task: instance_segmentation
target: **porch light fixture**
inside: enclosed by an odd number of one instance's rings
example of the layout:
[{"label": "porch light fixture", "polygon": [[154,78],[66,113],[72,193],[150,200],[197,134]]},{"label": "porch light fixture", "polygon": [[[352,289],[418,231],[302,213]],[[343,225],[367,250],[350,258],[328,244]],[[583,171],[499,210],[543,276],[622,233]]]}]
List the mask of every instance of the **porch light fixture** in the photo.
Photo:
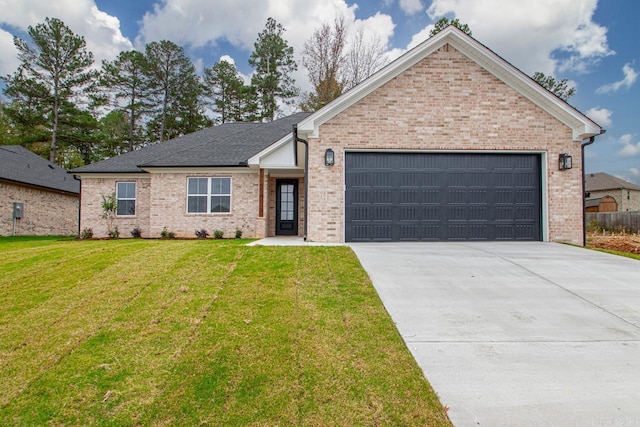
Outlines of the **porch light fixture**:
[{"label": "porch light fixture", "polygon": [[559,156],[559,165],[558,163],[559,170],[567,170],[572,169],[572,156],[566,153],[561,153]]},{"label": "porch light fixture", "polygon": [[335,162],[335,156],[334,152],[331,148],[327,148],[325,152],[325,166],[333,166]]}]

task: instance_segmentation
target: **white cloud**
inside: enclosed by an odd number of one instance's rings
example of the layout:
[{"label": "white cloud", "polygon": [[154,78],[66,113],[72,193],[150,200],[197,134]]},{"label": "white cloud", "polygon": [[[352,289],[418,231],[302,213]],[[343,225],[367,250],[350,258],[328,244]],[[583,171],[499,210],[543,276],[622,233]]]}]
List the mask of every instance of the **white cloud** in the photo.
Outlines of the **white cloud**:
[{"label": "white cloud", "polygon": [[607,127],[611,126],[612,122],[611,118],[612,114],[612,111],[605,108],[599,108],[595,107],[588,110],[585,114],[590,118],[600,125]]},{"label": "white cloud", "polygon": [[228,55],[222,55],[219,60],[220,61],[224,61],[230,64],[234,65],[236,64],[235,59]]},{"label": "white cloud", "polygon": [[404,13],[408,15],[413,15],[423,10],[424,7],[421,0],[399,0],[399,4]]},{"label": "white cloud", "polygon": [[620,142],[624,144],[630,144],[633,138],[635,136],[631,134],[625,134],[620,137]]},{"label": "white cloud", "polygon": [[628,170],[632,173],[632,175],[636,176],[640,176],[640,169],[633,167]]},{"label": "white cloud", "polygon": [[411,40],[407,46],[407,50],[410,50],[429,38],[430,34],[430,32],[434,29],[435,25],[429,25],[419,32],[413,35]]},{"label": "white cloud", "polygon": [[[121,51],[132,49],[132,43],[121,34],[119,19],[99,10],[96,6],[94,0],[53,0],[49,1],[35,0],[2,0],[2,11],[0,18],[0,23],[16,27],[26,32],[27,28],[44,22],[46,17],[54,17],[60,19],[75,33],[84,37],[86,41],[88,50],[94,54],[96,68],[100,67],[102,60],[113,60]],[[6,51],[4,47],[4,40],[0,40],[0,47],[3,56]]]},{"label": "white cloud", "polygon": [[631,141],[633,141],[633,136],[628,134],[624,134],[620,139],[621,144],[623,145],[622,149],[618,153],[619,155],[627,157],[632,157],[640,154],[640,142],[635,143]]},{"label": "white cloud", "polygon": [[434,0],[427,11],[430,18],[435,20],[445,15],[457,17],[471,28],[474,37],[529,75],[538,70],[554,76],[556,70],[561,71],[571,69],[577,71],[586,71],[589,66],[603,57],[614,53],[608,46],[606,34],[608,29],[593,22],[592,18],[597,5],[597,0],[535,0],[525,1],[481,0]]},{"label": "white cloud", "polygon": [[628,89],[634,84],[639,74],[632,68],[630,64],[625,64],[623,67],[623,71],[624,77],[622,80],[606,85],[599,87],[595,92],[599,94],[604,94],[608,93],[615,92],[624,87]]},{"label": "white cloud", "polygon": [[17,68],[19,64],[17,56],[17,50],[13,42],[13,36],[9,33],[1,29],[0,30],[0,75],[5,76],[14,72]]},{"label": "white cloud", "polygon": [[187,2],[179,0],[165,0],[161,3],[155,4],[153,10],[146,13],[142,19],[140,32],[136,40],[136,45],[140,48],[150,41],[167,39],[184,46],[187,51],[191,48],[214,46],[223,40],[246,52],[251,52],[258,33],[263,30],[268,17],[272,17],[286,29],[284,37],[294,49],[294,57],[299,66],[293,76],[303,91],[311,91],[306,69],[302,66],[301,55],[305,41],[309,39],[315,29],[325,22],[332,23],[336,17],[343,16],[350,32],[354,32],[362,27],[365,37],[378,36],[386,48],[394,32],[395,25],[389,15],[378,13],[365,19],[356,19],[355,12],[357,5],[350,6],[343,0],[319,0],[312,2],[305,0],[266,0],[258,2],[254,0],[237,0],[233,2],[226,0],[191,0]]}]

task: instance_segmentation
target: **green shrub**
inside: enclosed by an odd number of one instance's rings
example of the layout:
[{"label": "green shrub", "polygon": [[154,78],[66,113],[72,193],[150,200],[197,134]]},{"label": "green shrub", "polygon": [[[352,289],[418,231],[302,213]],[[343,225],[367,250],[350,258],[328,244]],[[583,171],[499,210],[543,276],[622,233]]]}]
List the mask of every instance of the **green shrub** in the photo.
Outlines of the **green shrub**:
[{"label": "green shrub", "polygon": [[93,236],[93,229],[90,227],[85,227],[82,231],[80,235],[80,238],[83,239],[91,239]]},{"label": "green shrub", "polygon": [[242,234],[243,234],[242,230],[238,228],[236,228],[235,233],[235,238],[238,239],[242,238]]},{"label": "green shrub", "polygon": [[222,239],[223,237],[223,231],[218,229],[217,229],[213,231],[214,238],[217,239]]},{"label": "green shrub", "polygon": [[166,225],[161,232],[161,234],[160,232],[161,238],[168,239],[173,239],[176,237],[176,233],[171,231],[168,231]]},{"label": "green shrub", "polygon": [[206,239],[209,235],[209,234],[206,229],[203,228],[199,230],[195,230],[195,234],[198,239]]},{"label": "green shrub", "polygon": [[113,226],[108,232],[109,237],[113,239],[115,239],[119,238],[119,231],[117,226]]}]

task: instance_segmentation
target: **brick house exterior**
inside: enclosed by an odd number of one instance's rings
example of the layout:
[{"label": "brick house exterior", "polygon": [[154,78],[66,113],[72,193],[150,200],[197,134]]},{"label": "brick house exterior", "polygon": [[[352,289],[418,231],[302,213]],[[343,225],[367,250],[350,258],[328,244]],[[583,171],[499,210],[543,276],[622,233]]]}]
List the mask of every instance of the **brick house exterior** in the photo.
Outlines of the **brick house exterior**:
[{"label": "brick house exterior", "polygon": [[599,199],[608,196],[613,198],[616,203],[618,212],[636,212],[640,211],[640,186],[605,173],[594,173],[585,175],[585,190],[587,199]]},{"label": "brick house exterior", "polygon": [[[63,169],[20,146],[0,146],[0,236],[19,235],[74,235],[78,233],[80,183]],[[22,217],[14,220],[14,203],[21,203],[23,208]]]},{"label": "brick house exterior", "polygon": [[[582,172],[580,167],[559,171],[558,158],[561,153],[572,155],[574,165],[581,165],[581,141],[601,133],[601,127],[547,91],[471,37],[450,26],[315,113],[296,115],[267,124],[252,124],[249,128],[231,125],[209,134],[210,144],[200,141],[204,136],[182,137],[195,148],[172,153],[170,147],[146,149],[147,153],[123,155],[135,161],[135,168],[121,167],[126,159],[106,161],[74,171],[83,178],[82,227],[97,224],[99,192],[113,192],[118,180],[139,179],[136,216],[116,219],[124,228],[139,224],[150,236],[157,236],[164,226],[184,236],[193,236],[193,228],[222,229],[228,237],[239,228],[247,238],[297,233],[311,241],[342,242],[359,238],[352,230],[365,229],[365,240],[403,240],[408,231],[450,227],[452,235],[420,235],[420,240],[501,240],[503,236],[493,229],[517,230],[506,238],[582,243]],[[400,153],[402,162],[448,161],[454,165],[442,173],[450,179],[433,191],[426,184],[393,188],[382,181],[395,182],[411,175],[403,170],[371,170],[355,177],[373,187],[353,196],[347,157],[358,159],[370,154],[384,162]],[[190,177],[231,177],[232,193],[229,213],[189,214],[188,181]],[[420,212],[423,216],[405,226],[393,222],[409,222],[397,212]],[[526,194],[526,211],[515,198],[503,206],[496,196],[513,198]],[[225,143],[229,150],[252,145],[233,159],[225,159]],[[307,226],[304,225],[304,177],[308,179]],[[385,197],[386,202],[356,200],[351,208],[351,197]],[[464,170],[455,170],[458,161],[483,165]],[[439,206],[427,204],[427,195],[439,192]],[[328,148],[336,155],[334,165],[324,165]],[[513,215],[504,221],[494,221],[498,211]],[[532,161],[529,176],[521,172],[521,164]],[[446,219],[447,212],[467,218],[461,221]],[[293,228],[283,220],[285,211],[295,221]],[[424,170],[412,170],[417,179],[426,179]],[[358,215],[366,219],[365,226],[355,225]],[[304,164],[305,142],[308,146],[308,169]],[[526,224],[519,220],[533,212],[533,218]],[[516,233],[525,228],[533,230],[523,237]],[[506,161],[509,166],[486,166]],[[469,181],[458,185],[453,181],[464,178]],[[506,184],[497,182],[507,176],[511,181]],[[438,218],[428,217],[427,212],[437,212]],[[251,144],[250,139],[260,140],[262,144]],[[520,181],[533,182],[531,189]],[[295,203],[287,204],[287,198],[294,197]],[[454,196],[468,198],[458,203]],[[296,124],[296,132],[285,129]]]}]

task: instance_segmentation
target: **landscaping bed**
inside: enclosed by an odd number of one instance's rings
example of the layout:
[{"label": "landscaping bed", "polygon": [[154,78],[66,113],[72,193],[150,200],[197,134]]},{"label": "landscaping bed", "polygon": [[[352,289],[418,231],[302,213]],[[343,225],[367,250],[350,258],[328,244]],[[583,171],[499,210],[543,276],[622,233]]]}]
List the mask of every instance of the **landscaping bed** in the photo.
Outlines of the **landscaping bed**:
[{"label": "landscaping bed", "polygon": [[587,244],[590,247],[634,254],[640,254],[640,236],[627,234],[610,234],[594,233],[588,235]]}]

